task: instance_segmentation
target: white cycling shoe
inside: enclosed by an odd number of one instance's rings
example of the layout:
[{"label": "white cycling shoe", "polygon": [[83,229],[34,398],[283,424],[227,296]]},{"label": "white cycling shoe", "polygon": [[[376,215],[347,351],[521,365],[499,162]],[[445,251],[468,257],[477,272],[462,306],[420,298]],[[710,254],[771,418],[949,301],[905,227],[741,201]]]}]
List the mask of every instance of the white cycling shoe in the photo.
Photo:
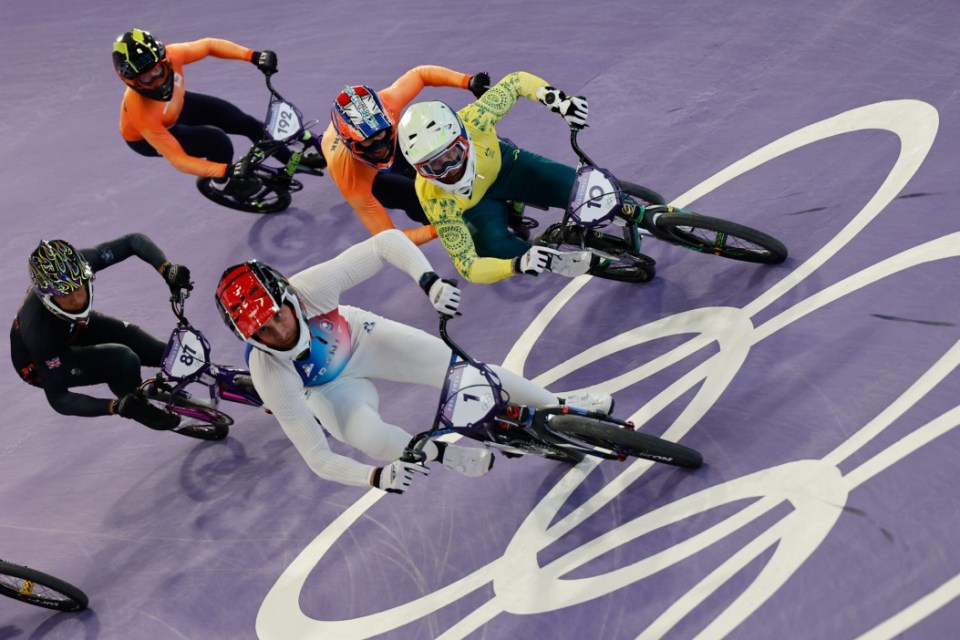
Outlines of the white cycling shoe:
[{"label": "white cycling shoe", "polygon": [[611,394],[593,393],[584,393],[582,394],[570,395],[563,399],[561,399],[563,404],[587,411],[594,411],[609,415],[612,411],[614,406],[614,400]]},{"label": "white cycling shoe", "polygon": [[478,477],[484,475],[492,468],[494,461],[494,453],[486,448],[469,447],[463,447],[441,442],[435,442],[440,449],[439,462],[446,468],[468,477]]}]

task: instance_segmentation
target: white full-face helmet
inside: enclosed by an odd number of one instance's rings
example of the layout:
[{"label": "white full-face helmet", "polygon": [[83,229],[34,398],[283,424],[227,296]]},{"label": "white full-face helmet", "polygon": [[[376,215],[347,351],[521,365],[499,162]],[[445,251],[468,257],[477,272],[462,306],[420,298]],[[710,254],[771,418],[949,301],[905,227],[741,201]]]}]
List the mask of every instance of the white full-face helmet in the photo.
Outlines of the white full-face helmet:
[{"label": "white full-face helmet", "polygon": [[403,115],[398,126],[399,145],[404,156],[420,175],[447,191],[459,195],[469,197],[472,191],[476,173],[476,156],[467,131],[461,119],[449,106],[440,101],[416,103],[410,106]]}]

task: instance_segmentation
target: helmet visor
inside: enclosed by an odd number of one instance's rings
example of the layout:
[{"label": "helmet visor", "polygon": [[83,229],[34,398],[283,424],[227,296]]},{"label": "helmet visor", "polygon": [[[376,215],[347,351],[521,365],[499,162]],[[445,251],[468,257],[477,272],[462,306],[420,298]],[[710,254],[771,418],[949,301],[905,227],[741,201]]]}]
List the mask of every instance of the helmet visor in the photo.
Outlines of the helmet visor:
[{"label": "helmet visor", "polygon": [[133,83],[142,89],[151,90],[161,87],[167,79],[170,73],[170,67],[168,61],[164,60],[162,61],[133,79]]},{"label": "helmet visor", "polygon": [[449,146],[431,158],[415,164],[416,171],[426,178],[437,179],[445,177],[458,170],[467,161],[469,148],[465,138],[461,135]]},{"label": "helmet visor", "polygon": [[252,271],[247,270],[226,282],[222,283],[218,293],[218,297],[224,310],[238,333],[245,339],[249,339],[262,327],[280,312],[280,308],[260,281]]}]

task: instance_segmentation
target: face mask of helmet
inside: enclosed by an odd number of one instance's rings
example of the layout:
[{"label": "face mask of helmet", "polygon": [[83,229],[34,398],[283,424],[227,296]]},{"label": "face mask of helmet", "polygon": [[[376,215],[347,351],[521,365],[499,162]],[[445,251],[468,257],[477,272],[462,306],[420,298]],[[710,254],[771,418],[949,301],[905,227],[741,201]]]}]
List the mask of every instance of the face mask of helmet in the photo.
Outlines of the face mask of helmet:
[{"label": "face mask of helmet", "polygon": [[392,121],[375,91],[365,86],[348,87],[335,99],[331,112],[331,120],[340,138],[352,155],[365,164],[379,170],[389,168],[392,164],[396,146],[396,133]]},{"label": "face mask of helmet", "polygon": [[165,46],[148,32],[136,29],[123,33],[113,44],[113,63],[119,77],[136,92],[149,98],[168,102],[173,96],[173,73],[172,66],[166,56]]},{"label": "face mask of helmet", "polygon": [[[298,298],[286,279],[270,267],[255,260],[227,269],[222,276],[216,292],[216,304],[226,325],[243,341],[259,349],[284,358],[296,359],[309,351],[310,335],[303,309]],[[270,346],[257,339],[256,334],[262,327],[279,315],[284,304],[291,308],[297,325],[297,335],[291,347]]]}]

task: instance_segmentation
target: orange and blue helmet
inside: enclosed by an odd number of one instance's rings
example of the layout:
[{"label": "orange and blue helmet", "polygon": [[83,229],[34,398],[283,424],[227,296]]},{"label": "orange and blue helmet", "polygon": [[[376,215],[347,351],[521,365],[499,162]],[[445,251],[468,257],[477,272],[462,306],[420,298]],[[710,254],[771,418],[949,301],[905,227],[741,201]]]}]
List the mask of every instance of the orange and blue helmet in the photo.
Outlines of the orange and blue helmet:
[{"label": "orange and blue helmet", "polygon": [[378,94],[370,87],[359,85],[352,87],[348,86],[335,98],[331,111],[331,120],[340,138],[352,155],[365,164],[378,170],[390,168],[396,151],[397,139],[394,123]]}]

